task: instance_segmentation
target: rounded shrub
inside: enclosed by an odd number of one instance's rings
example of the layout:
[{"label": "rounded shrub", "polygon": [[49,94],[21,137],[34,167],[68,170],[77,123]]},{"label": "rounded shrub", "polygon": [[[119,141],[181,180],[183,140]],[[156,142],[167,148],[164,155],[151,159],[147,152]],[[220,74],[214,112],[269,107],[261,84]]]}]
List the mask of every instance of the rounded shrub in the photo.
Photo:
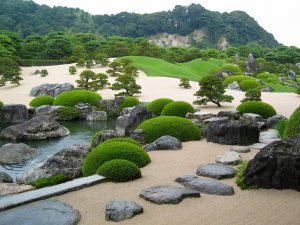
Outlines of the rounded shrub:
[{"label": "rounded shrub", "polygon": [[279,81],[279,79],[276,75],[269,73],[263,73],[259,74],[256,76],[258,79],[265,80],[271,78]]},{"label": "rounded shrub", "polygon": [[258,101],[248,101],[241,104],[237,107],[237,111],[241,112],[242,113],[252,113],[260,115],[265,119],[273,116],[277,114],[276,110],[269,104],[264,102]]},{"label": "rounded shrub", "polygon": [[255,80],[243,80],[245,81],[241,81],[240,84],[239,84],[242,91],[248,91],[248,90],[256,88],[260,86],[260,84]]},{"label": "rounded shrub", "polygon": [[94,92],[87,90],[69,90],[71,91],[66,91],[58,95],[55,99],[53,103],[53,105],[58,106],[64,106],[73,107],[80,102],[87,103],[88,103],[94,106],[99,106],[101,98],[102,97],[98,94]]},{"label": "rounded shrub", "polygon": [[194,113],[195,112],[194,108],[190,103],[182,101],[176,101],[168,104],[164,107],[161,113],[162,116],[173,116],[184,117],[185,119],[186,114],[190,112],[190,113]]},{"label": "rounded shrub", "polygon": [[114,159],[107,162],[102,165],[98,168],[96,173],[99,175],[103,176],[114,182],[125,182],[137,179],[141,177],[141,172],[140,168],[136,166],[137,165],[127,160],[118,159]]},{"label": "rounded shrub", "polygon": [[226,71],[229,71],[236,75],[237,74],[242,74],[242,72],[239,66],[232,64],[227,64],[223,65],[215,70],[214,71],[215,74],[218,73]]},{"label": "rounded shrub", "polygon": [[248,76],[242,75],[237,75],[235,76],[230,76],[225,79],[222,84],[224,87],[228,87],[227,86],[235,81],[239,83],[239,85],[242,81],[247,80],[252,80],[256,81],[256,78]]},{"label": "rounded shrub", "polygon": [[126,97],[125,97],[121,104],[121,108],[124,109],[122,108],[132,107],[136,106],[140,104],[139,100],[136,97],[128,96]]},{"label": "rounded shrub", "polygon": [[45,105],[53,105],[54,99],[52,96],[40,96],[36,97],[30,101],[29,105],[32,107],[39,107]]},{"label": "rounded shrub", "polygon": [[300,134],[300,107],[298,107],[293,113],[289,119],[286,125],[284,132],[284,138],[288,138],[296,136],[299,134]]},{"label": "rounded shrub", "polygon": [[148,104],[147,105],[146,107],[154,113],[154,114],[159,115],[160,115],[164,107],[170,103],[174,101],[172,99],[164,98],[159,98],[154,100]]},{"label": "rounded shrub", "polygon": [[198,127],[191,121],[187,119],[179,117],[171,116],[161,116],[159,117],[144,121],[143,123],[139,125],[138,129],[143,129],[146,135],[146,143],[150,143],[162,136],[169,135],[177,138],[181,140],[182,141],[186,141],[199,140],[200,138],[200,131]]},{"label": "rounded shrub", "polygon": [[90,152],[84,160],[82,167],[82,172],[84,176],[89,176],[95,174],[98,168],[104,163],[114,159],[122,159],[127,160],[136,164],[140,168],[145,166],[151,162],[150,158],[146,151],[141,147],[135,144],[123,142],[112,142],[108,143],[103,143],[99,145]]},{"label": "rounded shrub", "polygon": [[60,107],[57,111],[58,116],[58,120],[66,121],[73,120],[78,118],[80,114],[79,110],[73,107]]},{"label": "rounded shrub", "polygon": [[1,110],[4,106],[4,104],[1,100],[0,102],[0,108]]},{"label": "rounded shrub", "polygon": [[139,142],[133,139],[129,138],[111,138],[113,139],[109,139],[103,142],[102,144],[110,143],[115,142],[124,142],[134,144],[140,146],[141,146]]}]

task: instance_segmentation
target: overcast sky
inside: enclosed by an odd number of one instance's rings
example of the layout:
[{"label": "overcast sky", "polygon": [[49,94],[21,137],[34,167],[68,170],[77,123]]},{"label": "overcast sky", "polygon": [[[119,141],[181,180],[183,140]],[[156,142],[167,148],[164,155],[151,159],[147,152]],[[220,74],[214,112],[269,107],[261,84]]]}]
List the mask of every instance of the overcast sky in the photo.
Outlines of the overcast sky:
[{"label": "overcast sky", "polygon": [[222,12],[230,12],[236,10],[243,10],[256,19],[260,25],[273,34],[278,41],[286,45],[293,45],[300,47],[300,0],[253,0],[249,1],[243,0],[106,0],[33,0],[37,3],[42,4],[46,4],[50,6],[60,6],[77,7],[93,14],[115,14],[123,11],[141,13],[148,13],[172,9],[176,5],[188,5],[192,3],[198,3],[210,10]]}]

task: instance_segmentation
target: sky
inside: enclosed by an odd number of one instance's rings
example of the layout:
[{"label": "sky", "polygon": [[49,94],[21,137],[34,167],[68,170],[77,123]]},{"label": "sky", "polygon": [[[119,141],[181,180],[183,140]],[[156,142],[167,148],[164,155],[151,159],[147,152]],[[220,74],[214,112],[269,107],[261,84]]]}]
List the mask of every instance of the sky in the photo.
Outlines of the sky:
[{"label": "sky", "polygon": [[33,1],[39,4],[45,4],[51,6],[63,6],[79,8],[90,13],[95,15],[106,14],[115,14],[123,11],[139,13],[149,13],[173,9],[175,5],[188,5],[192,3],[198,3],[210,10],[222,12],[230,12],[236,10],[241,10],[246,12],[251,16],[266,30],[274,35],[279,42],[290,46],[292,45],[300,47],[300,29],[299,25],[300,17],[300,0],[216,0],[110,0],[106,1],[102,0],[35,0]]}]

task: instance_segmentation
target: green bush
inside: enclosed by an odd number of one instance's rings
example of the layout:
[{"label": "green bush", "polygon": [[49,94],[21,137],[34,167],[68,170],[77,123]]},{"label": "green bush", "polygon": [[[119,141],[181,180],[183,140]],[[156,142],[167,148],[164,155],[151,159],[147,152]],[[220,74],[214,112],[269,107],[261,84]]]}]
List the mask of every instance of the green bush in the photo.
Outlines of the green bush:
[{"label": "green bush", "polygon": [[111,138],[113,139],[109,139],[103,142],[102,144],[110,143],[115,142],[124,142],[134,144],[140,146],[142,145],[137,141],[133,139],[129,138]]},{"label": "green bush", "polygon": [[41,178],[37,180],[30,183],[33,186],[37,188],[41,188],[49,186],[51,186],[66,182],[67,181],[71,180],[72,179],[62,174],[60,174],[58,175],[47,178]]},{"label": "green bush", "polygon": [[248,101],[241,104],[237,107],[237,111],[239,111],[242,113],[252,113],[260,115],[265,119],[273,116],[277,114],[275,109],[269,104],[264,102],[256,101]]},{"label": "green bush", "polygon": [[239,67],[239,66],[231,64],[226,64],[224,65],[223,65],[215,70],[214,70],[213,74],[214,72],[214,74],[226,71],[231,71],[234,75],[241,74],[242,74],[242,72],[240,68]]},{"label": "green bush", "polygon": [[289,119],[284,132],[284,138],[288,138],[293,137],[299,134],[300,134],[300,107],[298,107],[293,113]]},{"label": "green bush", "polygon": [[140,104],[139,100],[135,97],[130,96],[126,96],[122,102],[121,105],[122,110],[123,108],[132,107],[136,106]]},{"label": "green bush", "polygon": [[105,177],[114,182],[125,182],[137,179],[141,177],[141,172],[140,168],[136,166],[137,165],[127,160],[118,159],[114,159],[107,162],[100,166],[97,171],[97,174]]},{"label": "green bush", "polygon": [[186,114],[190,112],[190,113],[194,113],[195,111],[193,106],[189,103],[182,101],[176,101],[168,104],[164,107],[161,113],[162,116],[176,116],[185,118]]},{"label": "green bush", "polygon": [[141,129],[145,131],[146,137],[146,143],[150,143],[154,141],[160,137],[165,135],[169,135],[177,138],[181,140],[182,141],[186,141],[199,140],[200,138],[200,131],[199,129],[194,123],[187,119],[179,117],[169,116],[161,116],[159,117],[144,121],[143,123],[139,125],[138,129]]},{"label": "green bush", "polygon": [[279,79],[276,75],[269,73],[263,73],[259,74],[256,76],[258,79],[265,80],[271,78],[279,81]]},{"label": "green bush", "polygon": [[135,144],[123,142],[111,142],[109,143],[103,143],[99,145],[90,152],[84,160],[82,167],[82,171],[84,176],[89,176],[95,174],[98,168],[103,164],[108,161],[115,159],[122,159],[127,160],[136,164],[140,168],[145,166],[151,162],[150,158],[146,151],[141,147]]},{"label": "green bush", "polygon": [[80,102],[87,103],[88,103],[94,106],[99,106],[101,98],[102,97],[98,94],[94,92],[87,90],[69,90],[71,91],[66,91],[58,95],[55,99],[53,103],[53,105],[58,106],[64,106],[73,107]]},{"label": "green bush", "polygon": [[252,80],[256,81],[257,80],[253,77],[242,75],[237,75],[235,76],[230,76],[225,79],[222,84],[224,87],[228,87],[227,86],[235,81],[239,83],[239,85],[242,81],[247,80]]},{"label": "green bush", "polygon": [[1,100],[0,102],[0,108],[1,110],[4,106],[4,104]]},{"label": "green bush", "polygon": [[156,99],[149,103],[146,107],[150,110],[156,115],[160,115],[164,107],[168,104],[172,102],[173,102],[173,100],[166,98],[158,98],[160,99]]},{"label": "green bush", "polygon": [[277,122],[276,126],[276,130],[277,130],[279,135],[280,135],[281,138],[284,138],[284,132],[286,127],[288,123],[288,120],[286,119],[281,119],[281,120]]},{"label": "green bush", "polygon": [[241,81],[240,84],[239,84],[242,91],[247,91],[251,89],[259,87],[261,85],[255,80],[243,80],[245,81]]},{"label": "green bush", "polygon": [[251,186],[247,185],[244,181],[244,174],[246,169],[248,165],[248,162],[247,161],[243,161],[239,164],[238,169],[236,175],[236,181],[237,187],[238,185],[241,189],[242,190],[246,190],[257,189],[257,187],[255,186]]},{"label": "green bush", "polygon": [[39,107],[45,105],[53,105],[54,99],[52,96],[40,96],[36,97],[30,101],[29,105],[32,107]]},{"label": "green bush", "polygon": [[62,107],[57,110],[58,118],[58,120],[65,121],[73,120],[78,118],[80,114],[79,110],[73,107]]},{"label": "green bush", "polygon": [[253,88],[255,89],[250,89],[246,91],[245,96],[246,97],[242,100],[241,101],[241,102],[254,101],[262,101],[261,96],[261,91],[259,90],[256,89],[258,88]]}]

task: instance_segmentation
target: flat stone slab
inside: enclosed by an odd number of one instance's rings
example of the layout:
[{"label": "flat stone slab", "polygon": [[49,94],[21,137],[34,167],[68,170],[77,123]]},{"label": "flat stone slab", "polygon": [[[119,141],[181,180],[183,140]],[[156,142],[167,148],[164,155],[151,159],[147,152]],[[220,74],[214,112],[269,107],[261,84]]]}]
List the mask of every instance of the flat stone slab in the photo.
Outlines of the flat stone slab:
[{"label": "flat stone slab", "polygon": [[85,177],[57,185],[49,187],[39,189],[22,193],[3,197],[4,198],[0,198],[0,211],[2,211],[15,207],[36,201],[63,194],[72,191],[80,189],[98,183],[105,181],[105,178],[101,176],[97,175],[92,175],[94,176]]},{"label": "flat stone slab", "polygon": [[110,221],[118,222],[122,221],[126,219],[129,219],[135,216],[136,215],[143,213],[143,207],[132,201],[110,201],[106,206],[106,219],[107,221],[112,220]]},{"label": "flat stone slab", "polygon": [[8,210],[0,213],[0,225],[77,225],[81,218],[79,211],[75,209],[63,202],[56,200],[46,200],[40,202],[34,203],[24,206],[13,209]]},{"label": "flat stone slab", "polygon": [[200,197],[200,193],[197,191],[181,187],[169,186],[154,186],[156,187],[151,187],[143,190],[141,191],[140,196],[141,197],[148,201],[158,204],[177,204],[183,200],[184,198],[193,197]]},{"label": "flat stone slab", "polygon": [[249,153],[251,150],[249,146],[235,146],[231,148],[230,151],[233,151],[239,153]]},{"label": "flat stone slab", "polygon": [[197,176],[189,175],[185,175],[187,176],[182,176],[175,179],[175,181],[181,184],[185,187],[199,192],[202,193],[213,195],[225,195],[229,196],[234,194],[234,189],[230,186],[226,184],[224,184],[212,179],[204,179],[200,178],[200,180]]},{"label": "flat stone slab", "polygon": [[236,169],[223,164],[217,163],[210,163],[206,165],[199,166],[196,172],[197,175],[200,176],[208,177],[212,178],[217,179],[231,178],[235,176],[237,170]]},{"label": "flat stone slab", "polygon": [[279,135],[277,131],[278,130],[273,129],[269,129],[269,130],[262,132],[260,132],[259,142],[265,144],[269,144],[275,141],[281,140],[280,139]]},{"label": "flat stone slab", "polygon": [[13,183],[0,183],[0,197],[1,197],[9,195],[20,193],[28,191],[35,189],[35,187],[30,185],[21,185]]},{"label": "flat stone slab", "polygon": [[255,143],[255,144],[248,146],[252,149],[261,150],[263,148],[267,146],[269,144],[261,143]]},{"label": "flat stone slab", "polygon": [[239,154],[239,153],[231,151],[230,152],[226,152],[221,154],[217,156],[216,157],[215,159],[216,163],[220,163],[228,165],[234,165],[238,164],[241,160],[241,158]]}]

